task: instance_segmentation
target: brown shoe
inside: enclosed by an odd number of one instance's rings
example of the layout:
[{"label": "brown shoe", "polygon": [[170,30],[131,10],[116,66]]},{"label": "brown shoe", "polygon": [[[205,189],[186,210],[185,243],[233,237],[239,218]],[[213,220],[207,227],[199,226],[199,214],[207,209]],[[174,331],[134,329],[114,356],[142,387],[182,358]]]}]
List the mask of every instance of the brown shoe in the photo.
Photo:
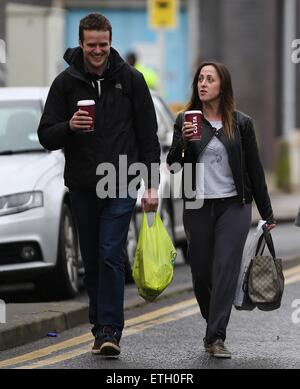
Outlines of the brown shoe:
[{"label": "brown shoe", "polygon": [[120,338],[120,333],[111,329],[112,328],[104,327],[102,331],[96,336],[94,344],[92,348],[92,353],[96,355],[100,355],[108,357],[115,357],[119,355],[120,353],[120,348],[119,344]]},{"label": "brown shoe", "polygon": [[225,358],[230,359],[231,357],[231,352],[225,347],[224,342],[222,339],[218,339],[212,343],[209,349],[210,355],[216,358]]},{"label": "brown shoe", "polygon": [[103,340],[102,340],[95,338],[94,344],[91,351],[92,351],[92,353],[96,355],[99,354],[100,354],[100,350],[103,343]]},{"label": "brown shoe", "polygon": [[208,343],[206,339],[206,337],[204,337],[203,340],[203,344],[206,352],[209,352],[210,351],[211,343]]}]

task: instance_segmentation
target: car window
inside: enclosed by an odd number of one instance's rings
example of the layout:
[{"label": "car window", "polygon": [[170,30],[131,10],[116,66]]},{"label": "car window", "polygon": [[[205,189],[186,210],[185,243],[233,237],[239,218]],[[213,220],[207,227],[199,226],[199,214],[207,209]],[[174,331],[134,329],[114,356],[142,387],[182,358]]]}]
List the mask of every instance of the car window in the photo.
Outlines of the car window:
[{"label": "car window", "polygon": [[0,152],[6,150],[18,151],[19,150],[42,149],[37,136],[37,131],[41,114],[41,105],[40,101],[21,101],[16,100],[12,101],[1,101],[0,108]]},{"label": "car window", "polygon": [[155,104],[156,113],[158,128],[158,137],[160,142],[162,142],[164,140],[165,136],[165,124],[162,115],[160,111]]},{"label": "car window", "polygon": [[164,101],[158,96],[153,96],[153,98],[157,107],[158,111],[159,110],[163,116],[166,126],[173,128],[174,121],[174,117],[170,110]]},{"label": "car window", "polygon": [[162,142],[166,142],[168,138],[168,133],[173,132],[173,129],[174,119],[171,113],[165,104],[162,99],[157,96],[153,96],[154,105],[155,105],[158,123],[158,135],[161,143]]}]

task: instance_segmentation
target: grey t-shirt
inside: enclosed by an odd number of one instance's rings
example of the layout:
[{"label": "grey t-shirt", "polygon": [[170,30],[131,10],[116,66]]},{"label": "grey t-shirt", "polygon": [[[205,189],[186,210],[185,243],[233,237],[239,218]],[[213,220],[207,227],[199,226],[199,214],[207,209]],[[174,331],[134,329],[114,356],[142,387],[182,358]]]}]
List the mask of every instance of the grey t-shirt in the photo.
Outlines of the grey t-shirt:
[{"label": "grey t-shirt", "polygon": [[[232,171],[229,164],[227,152],[222,142],[215,136],[214,136],[209,143],[196,162],[204,164],[197,167],[197,177],[196,181],[197,193],[197,197],[203,197],[208,199],[215,198],[231,197],[237,195],[236,189],[232,174]],[[211,125],[218,130],[222,128],[222,121],[210,121]]]}]

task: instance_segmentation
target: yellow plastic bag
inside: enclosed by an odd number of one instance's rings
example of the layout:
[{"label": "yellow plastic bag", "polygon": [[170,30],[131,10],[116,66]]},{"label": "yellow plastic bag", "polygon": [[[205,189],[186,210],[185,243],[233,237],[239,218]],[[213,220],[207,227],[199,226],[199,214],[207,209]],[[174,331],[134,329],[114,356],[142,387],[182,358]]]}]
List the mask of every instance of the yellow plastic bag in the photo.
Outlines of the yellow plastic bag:
[{"label": "yellow plastic bag", "polygon": [[138,242],[135,254],[133,268],[133,277],[141,297],[142,297],[147,301],[153,301],[157,296],[161,294],[166,287],[170,284],[173,278],[173,269],[176,256],[176,250],[168,233],[164,226],[162,221],[158,213],[155,214],[153,225],[149,227],[146,214],[144,211],[142,218],[141,228],[139,233]]}]

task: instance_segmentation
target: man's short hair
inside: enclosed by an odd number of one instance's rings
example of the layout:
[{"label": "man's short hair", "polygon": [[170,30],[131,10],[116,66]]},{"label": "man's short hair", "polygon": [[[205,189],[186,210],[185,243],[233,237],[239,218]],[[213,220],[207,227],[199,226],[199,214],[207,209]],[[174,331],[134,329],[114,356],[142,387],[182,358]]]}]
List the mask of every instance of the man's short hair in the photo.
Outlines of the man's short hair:
[{"label": "man's short hair", "polygon": [[112,27],[110,22],[106,17],[99,13],[91,13],[86,16],[80,20],[79,29],[79,39],[82,43],[84,39],[84,30],[92,30],[105,31],[109,31],[110,37],[110,41],[112,38]]}]

